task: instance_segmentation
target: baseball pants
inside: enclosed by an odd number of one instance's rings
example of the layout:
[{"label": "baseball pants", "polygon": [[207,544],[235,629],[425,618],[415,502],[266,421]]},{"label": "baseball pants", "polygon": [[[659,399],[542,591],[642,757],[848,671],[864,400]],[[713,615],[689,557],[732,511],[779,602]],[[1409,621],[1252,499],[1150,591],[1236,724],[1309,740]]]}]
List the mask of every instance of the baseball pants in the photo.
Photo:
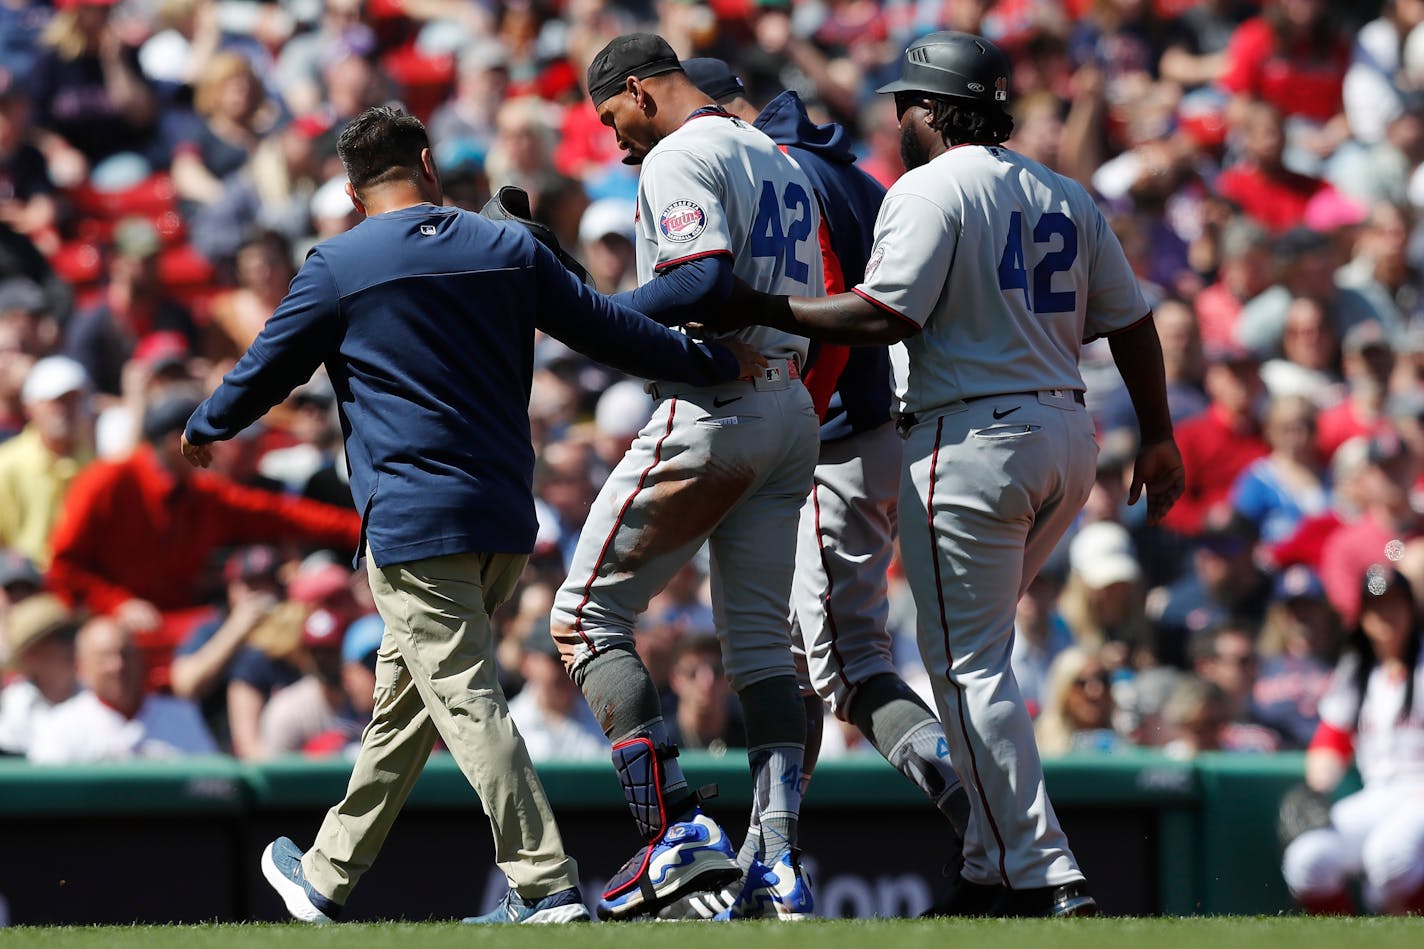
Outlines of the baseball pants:
[{"label": "baseball pants", "polygon": [[1327,899],[1345,890],[1351,880],[1363,876],[1362,896],[1371,911],[1398,911],[1416,897],[1424,883],[1424,785],[1415,780],[1379,787],[1367,788],[1340,800],[1331,809],[1331,826],[1303,833],[1288,845],[1283,856],[1283,876],[1292,895],[1303,901]]},{"label": "baseball pants", "polygon": [[1031,719],[1009,665],[1017,600],[1079,512],[1094,481],[1097,452],[1091,417],[1065,390],[953,403],[919,422],[908,434],[899,508],[900,548],[918,613],[918,643],[932,685],[954,765],[968,787],[973,811],[965,841],[963,877],[973,882],[1021,889],[1060,885],[1082,878],[1047,796]]},{"label": "baseball pants", "polygon": [[445,743],[478,796],[491,825],[496,862],[520,896],[533,900],[578,884],[577,863],[565,853],[555,819],[497,681],[489,614],[511,594],[528,557],[522,554],[458,554],[377,567],[368,553],[370,585],[386,628],[377,657],[374,717],[365,730],[344,800],[330,809],[302,865],[308,880],[321,893],[341,904],[374,860],[439,736]]},{"label": "baseball pants", "polygon": [[798,515],[810,485],[818,450],[818,421],[811,398],[799,380],[783,373],[776,382],[731,382],[706,388],[656,382],[648,387],[658,401],[653,416],[603,486],[586,520],[567,579],[556,596],[551,625],[570,672],[597,653],[619,643],[631,645],[637,618],[666,583],[707,541],[710,546],[714,617],[731,686],[738,691],[771,677],[794,675],[787,610],[794,566]]},{"label": "baseball pants", "polygon": [[822,445],[811,491],[801,509],[792,597],[793,651],[803,691],[815,691],[843,719],[854,688],[874,676],[887,673],[898,675],[888,630],[887,570],[891,561],[903,445],[891,422],[878,428]]}]

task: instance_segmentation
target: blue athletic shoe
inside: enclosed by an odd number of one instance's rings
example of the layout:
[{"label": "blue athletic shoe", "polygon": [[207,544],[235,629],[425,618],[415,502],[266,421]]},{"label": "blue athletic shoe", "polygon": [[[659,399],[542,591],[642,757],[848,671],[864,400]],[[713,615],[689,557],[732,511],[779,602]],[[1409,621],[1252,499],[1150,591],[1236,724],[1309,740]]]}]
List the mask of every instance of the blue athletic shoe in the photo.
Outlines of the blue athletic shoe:
[{"label": "blue athletic shoe", "polygon": [[658,840],[642,848],[614,875],[597,907],[599,919],[626,919],[641,915],[652,914],[689,893],[715,889],[731,883],[742,875],[724,830],[714,821],[696,808],[689,819],[672,824]]},{"label": "blue athletic shoe", "polygon": [[549,924],[588,921],[590,917],[577,888],[570,887],[536,900],[525,900],[510,887],[499,907],[483,915],[464,918],[462,922],[468,924]]},{"label": "blue athletic shoe", "polygon": [[813,914],[814,902],[808,882],[799,862],[799,854],[789,848],[768,864],[760,861],[754,861],[746,876],[742,889],[733,903],[712,918],[719,921],[742,919],[775,918],[785,921],[797,921]]},{"label": "blue athletic shoe", "polygon": [[266,847],[261,858],[261,868],[264,877],[282,899],[291,916],[300,921],[314,923],[327,923],[335,921],[340,914],[341,906],[314,889],[305,877],[301,863],[303,853],[290,838],[280,837]]}]

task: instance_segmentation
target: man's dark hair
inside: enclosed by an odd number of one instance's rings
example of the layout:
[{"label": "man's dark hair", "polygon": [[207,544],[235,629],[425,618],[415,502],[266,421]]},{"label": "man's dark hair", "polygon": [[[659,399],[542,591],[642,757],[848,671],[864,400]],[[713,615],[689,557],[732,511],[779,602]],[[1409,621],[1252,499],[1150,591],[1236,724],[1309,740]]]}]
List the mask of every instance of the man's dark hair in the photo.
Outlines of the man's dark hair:
[{"label": "man's dark hair", "polygon": [[376,185],[404,179],[414,181],[419,173],[421,152],[430,146],[426,130],[421,120],[399,109],[387,106],[377,106],[366,110],[348,124],[338,139],[337,152],[346,170],[348,179],[357,192]]},{"label": "man's dark hair", "polygon": [[1011,136],[1014,124],[1012,116],[998,105],[983,106],[966,101],[930,96],[929,100],[932,110],[932,127],[942,135],[948,145],[953,146],[966,143],[1002,143]]}]

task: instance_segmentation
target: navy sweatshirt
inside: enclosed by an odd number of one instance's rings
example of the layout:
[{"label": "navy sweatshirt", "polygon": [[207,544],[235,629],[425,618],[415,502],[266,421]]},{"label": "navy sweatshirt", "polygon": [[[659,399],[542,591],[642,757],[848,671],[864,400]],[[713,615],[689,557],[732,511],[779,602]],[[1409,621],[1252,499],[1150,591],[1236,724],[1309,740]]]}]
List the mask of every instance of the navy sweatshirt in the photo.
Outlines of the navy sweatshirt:
[{"label": "navy sweatshirt", "polygon": [[723,348],[702,346],[586,288],[519,224],[497,223],[460,209],[423,204],[375,216],[313,248],[281,304],[243,357],[188,422],[186,435],[194,445],[230,438],[264,414],[324,363],[337,396],[353,495],[373,558],[382,566],[435,556],[474,552],[529,553],[537,528],[531,486],[534,460],[528,416],[535,327],[588,355],[628,374],[707,385],[737,377],[736,359]]},{"label": "navy sweatshirt", "polygon": [[[849,133],[839,124],[816,125],[809,117],[797,93],[789,91],[776,96],[759,114],[754,124],[789,152],[812,182],[829,228],[831,247],[839,261],[847,290],[861,282],[872,250],[873,229],[886,189],[854,165]],[[889,357],[886,347],[852,347],[823,422],[821,440],[831,441],[880,427],[890,419],[892,400]],[[815,359],[815,342],[809,358]]]}]

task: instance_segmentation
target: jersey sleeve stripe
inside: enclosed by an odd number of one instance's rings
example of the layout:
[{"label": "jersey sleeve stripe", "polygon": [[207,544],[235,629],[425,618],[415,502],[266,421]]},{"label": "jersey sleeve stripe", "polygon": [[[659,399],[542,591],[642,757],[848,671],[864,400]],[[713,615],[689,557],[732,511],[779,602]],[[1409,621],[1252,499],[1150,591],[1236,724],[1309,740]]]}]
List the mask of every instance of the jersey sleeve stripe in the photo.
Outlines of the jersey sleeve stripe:
[{"label": "jersey sleeve stripe", "polygon": [[1354,739],[1351,733],[1322,721],[1318,725],[1308,750],[1325,750],[1332,751],[1346,758],[1352,756],[1354,748]]},{"label": "jersey sleeve stripe", "polygon": [[1129,325],[1112,331],[1083,339],[1082,342],[1086,344],[1100,338],[1107,338],[1124,333],[1128,332],[1136,328],[1153,319],[1154,313],[1150,310],[1146,315]]},{"label": "jersey sleeve stripe", "polygon": [[733,258],[731,250],[720,249],[699,252],[655,265],[654,270],[659,273],[674,266],[698,259],[722,255]]},{"label": "jersey sleeve stripe", "polygon": [[852,288],[851,292],[864,299],[884,311],[893,315],[913,327],[916,332],[922,331],[923,327],[910,318],[858,288]]}]

